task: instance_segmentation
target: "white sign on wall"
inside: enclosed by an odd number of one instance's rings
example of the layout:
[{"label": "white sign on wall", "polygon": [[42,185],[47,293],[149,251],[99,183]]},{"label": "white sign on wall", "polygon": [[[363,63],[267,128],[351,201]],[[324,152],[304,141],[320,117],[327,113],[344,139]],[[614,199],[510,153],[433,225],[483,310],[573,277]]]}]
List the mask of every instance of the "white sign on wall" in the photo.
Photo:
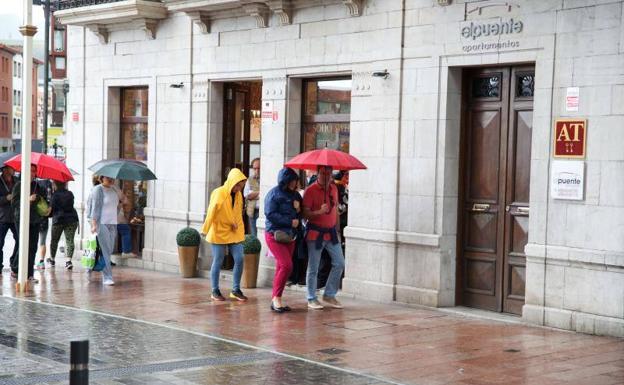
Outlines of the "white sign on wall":
[{"label": "white sign on wall", "polygon": [[578,111],[579,107],[579,87],[568,87],[566,91],[566,112],[574,112]]},{"label": "white sign on wall", "polygon": [[584,161],[562,160],[555,160],[552,162],[551,183],[551,195],[553,199],[574,200],[583,200],[584,196]]},{"label": "white sign on wall", "polygon": [[263,123],[270,123],[273,119],[273,101],[271,100],[266,100],[262,102],[261,116]]}]

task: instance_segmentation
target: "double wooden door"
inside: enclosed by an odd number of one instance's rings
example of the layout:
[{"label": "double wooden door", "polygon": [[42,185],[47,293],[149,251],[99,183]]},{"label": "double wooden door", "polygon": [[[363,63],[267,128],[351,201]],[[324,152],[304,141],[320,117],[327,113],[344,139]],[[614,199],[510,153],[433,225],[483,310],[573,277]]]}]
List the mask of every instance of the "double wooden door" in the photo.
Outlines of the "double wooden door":
[{"label": "double wooden door", "polygon": [[528,240],[531,139],[533,111],[534,68],[529,66],[469,69],[464,71],[461,158],[458,236],[458,302],[467,306],[502,312],[520,314],[524,303],[526,258],[523,250]]}]

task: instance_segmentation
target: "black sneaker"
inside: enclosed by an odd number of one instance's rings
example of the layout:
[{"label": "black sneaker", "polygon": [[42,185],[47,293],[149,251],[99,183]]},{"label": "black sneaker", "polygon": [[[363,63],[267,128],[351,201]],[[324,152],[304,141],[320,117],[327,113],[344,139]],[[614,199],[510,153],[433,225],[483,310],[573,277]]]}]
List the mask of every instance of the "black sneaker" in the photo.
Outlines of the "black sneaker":
[{"label": "black sneaker", "polygon": [[238,290],[232,291],[229,296],[230,298],[235,299],[241,302],[247,301],[248,298],[244,295],[240,289]]},{"label": "black sneaker", "polygon": [[71,261],[67,261],[65,265],[65,269],[67,270],[71,270],[73,269],[73,265]]},{"label": "black sneaker", "polygon": [[46,260],[48,264],[52,267],[56,266],[55,265],[55,260],[51,259],[52,258],[47,258],[47,260]]},{"label": "black sneaker", "polygon": [[222,295],[219,289],[214,289],[211,294],[211,299],[215,301],[219,301],[220,302],[225,301],[225,299]]}]

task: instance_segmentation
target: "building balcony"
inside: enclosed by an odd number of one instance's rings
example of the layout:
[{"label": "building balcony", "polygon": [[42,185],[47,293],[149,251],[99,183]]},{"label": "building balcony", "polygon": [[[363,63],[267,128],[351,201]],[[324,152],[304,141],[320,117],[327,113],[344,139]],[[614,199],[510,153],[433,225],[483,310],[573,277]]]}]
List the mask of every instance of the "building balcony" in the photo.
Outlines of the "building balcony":
[{"label": "building balcony", "polygon": [[247,16],[254,17],[258,28],[268,27],[271,16],[275,14],[278,25],[287,25],[292,23],[292,14],[299,9],[324,5],[337,4],[342,4],[347,7],[348,13],[352,16],[361,16],[365,0],[162,0],[170,12],[184,12],[200,27],[202,32],[209,32],[210,26],[210,21],[225,18]]},{"label": "building balcony", "polygon": [[64,10],[68,9],[86,7],[90,6],[110,3],[124,1],[122,0],[53,0],[52,3],[54,10]]},{"label": "building balcony", "polygon": [[200,29],[204,33],[209,33],[211,20],[245,16],[253,17],[258,28],[268,27],[271,16],[275,14],[278,25],[287,25],[292,23],[292,13],[302,8],[333,4],[344,4],[352,17],[361,15],[365,0],[55,0],[54,6],[55,10],[54,16],[58,19],[61,24],[85,26],[96,34],[104,44],[108,42],[109,32],[116,30],[137,28],[145,30],[149,38],[154,38],[158,21],[165,18],[168,12],[181,12],[187,14]]},{"label": "building balcony", "polygon": [[111,31],[139,29],[144,30],[148,38],[152,39],[155,37],[158,21],[167,17],[167,8],[161,1],[157,0],[57,0],[54,15],[61,24],[84,26],[90,30],[98,36],[102,44],[108,43],[109,36]]}]

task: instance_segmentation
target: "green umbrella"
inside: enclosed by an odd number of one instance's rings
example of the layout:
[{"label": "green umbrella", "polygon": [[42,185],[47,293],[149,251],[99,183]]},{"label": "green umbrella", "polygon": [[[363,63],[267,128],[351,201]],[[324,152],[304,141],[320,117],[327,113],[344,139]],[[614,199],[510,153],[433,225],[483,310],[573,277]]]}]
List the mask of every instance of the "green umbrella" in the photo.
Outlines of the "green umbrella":
[{"label": "green umbrella", "polygon": [[127,180],[153,180],[157,179],[153,172],[143,163],[139,161],[127,159],[106,159],[98,162],[89,167],[89,170],[93,171],[96,175],[109,177],[114,179]]},{"label": "green umbrella", "polygon": [[9,152],[5,152],[0,154],[0,168],[5,166],[5,162],[14,157],[18,153],[10,151]]}]

